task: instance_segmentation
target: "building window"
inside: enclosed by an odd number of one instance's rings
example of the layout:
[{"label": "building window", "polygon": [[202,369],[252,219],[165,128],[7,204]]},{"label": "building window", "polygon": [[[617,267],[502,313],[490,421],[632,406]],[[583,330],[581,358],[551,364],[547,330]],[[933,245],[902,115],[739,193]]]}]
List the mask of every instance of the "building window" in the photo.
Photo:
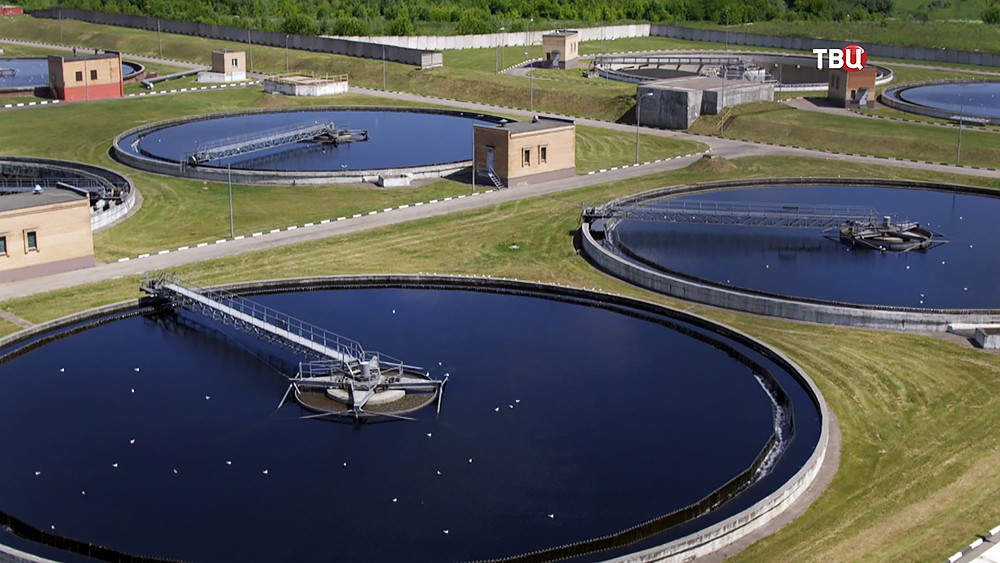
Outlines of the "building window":
[{"label": "building window", "polygon": [[98,78],[98,74],[97,70],[91,70],[90,73],[90,78],[91,80],[95,80]]},{"label": "building window", "polygon": [[82,82],[83,80],[83,72],[81,71],[76,71],[75,74],[75,78],[77,82]]},{"label": "building window", "polygon": [[232,67],[238,67],[238,60],[237,58],[233,58],[232,61]]},{"label": "building window", "polygon": [[542,164],[547,163],[547,147],[548,146],[544,145],[540,147],[539,152],[539,163]]},{"label": "building window", "polygon": [[6,236],[0,236],[0,256],[8,256],[7,247],[7,240]]},{"label": "building window", "polygon": [[522,159],[522,166],[530,166],[530,158],[531,148],[523,148],[522,151],[523,158]]},{"label": "building window", "polygon": [[25,231],[25,240],[26,252],[38,251],[37,240],[37,231],[31,230],[33,231]]}]

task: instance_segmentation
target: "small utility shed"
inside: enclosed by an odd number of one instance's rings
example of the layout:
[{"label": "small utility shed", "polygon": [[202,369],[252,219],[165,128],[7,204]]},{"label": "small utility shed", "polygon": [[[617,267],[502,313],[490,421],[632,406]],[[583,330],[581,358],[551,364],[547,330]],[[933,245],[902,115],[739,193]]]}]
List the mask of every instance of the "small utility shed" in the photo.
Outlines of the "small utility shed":
[{"label": "small utility shed", "polygon": [[478,178],[509,186],[524,185],[575,176],[575,123],[571,120],[535,117],[531,121],[517,122],[503,122],[497,126],[475,125],[474,130],[474,168]]}]

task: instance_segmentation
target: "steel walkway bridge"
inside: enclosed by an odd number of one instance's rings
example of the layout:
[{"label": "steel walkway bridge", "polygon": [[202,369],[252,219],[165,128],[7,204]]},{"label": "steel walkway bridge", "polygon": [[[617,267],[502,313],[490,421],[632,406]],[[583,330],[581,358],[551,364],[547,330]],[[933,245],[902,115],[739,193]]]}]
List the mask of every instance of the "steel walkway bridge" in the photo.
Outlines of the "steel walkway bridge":
[{"label": "steel walkway bridge", "polygon": [[413,376],[421,368],[405,365],[399,360],[383,354],[364,350],[360,343],[225,290],[203,288],[175,274],[144,278],[141,287],[143,292],[168,301],[174,306],[183,308],[220,322],[268,343],[283,347],[297,354],[313,358],[308,362],[300,362],[298,370],[280,404],[294,390],[297,400],[304,389],[340,392],[349,408],[345,411],[322,412],[319,416],[352,416],[356,419],[373,416],[403,417],[391,413],[366,411],[364,407],[379,391],[398,390],[434,391],[438,393],[438,410],[442,391],[447,379],[440,381]]},{"label": "steel walkway bridge", "polygon": [[202,144],[195,152],[187,157],[188,164],[198,164],[305,141],[337,143],[342,141],[367,140],[367,132],[362,130],[350,130],[338,129],[333,122],[326,123],[313,123],[280,127]]},{"label": "steel walkway bridge", "polygon": [[654,206],[633,204],[615,205],[585,209],[584,219],[606,219],[612,221],[628,220],[676,223],[780,227],[823,229],[841,226],[848,223],[858,223],[877,222],[880,218],[893,215],[882,215],[873,208],[857,206],[813,205],[786,203],[731,202],[717,201],[691,201],[682,200],[659,203]]}]

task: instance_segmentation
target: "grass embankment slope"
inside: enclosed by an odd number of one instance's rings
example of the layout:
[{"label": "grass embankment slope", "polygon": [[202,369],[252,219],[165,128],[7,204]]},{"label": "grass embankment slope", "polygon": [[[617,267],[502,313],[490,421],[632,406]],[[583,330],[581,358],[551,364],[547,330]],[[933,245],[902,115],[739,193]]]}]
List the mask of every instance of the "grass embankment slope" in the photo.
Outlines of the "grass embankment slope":
[{"label": "grass embankment slope", "polygon": [[[0,142],[5,154],[56,158],[94,163],[121,171],[135,182],[144,198],[142,207],[135,217],[94,237],[98,259],[108,260],[229,237],[228,192],[224,184],[181,179],[136,171],[115,162],[106,154],[114,136],[131,127],[168,118],[220,111],[260,107],[298,107],[308,105],[418,105],[352,94],[320,99],[296,98],[263,94],[256,88],[251,88],[56,106],[37,110],[15,110],[4,114],[4,127],[0,129]],[[310,222],[470,192],[471,186],[459,182],[442,180],[415,188],[399,189],[375,189],[370,186],[298,186],[293,189],[243,185],[234,186],[235,228],[237,235]],[[582,127],[577,131],[577,160],[580,173],[634,162],[635,137],[629,133]],[[700,143],[644,135],[641,146],[643,160],[651,160],[704,150]],[[71,135],[38,135],[38,131],[73,131]]]},{"label": "grass embankment slope", "polygon": [[[800,561],[941,560],[972,539],[970,534],[993,527],[1000,515],[994,501],[1000,489],[1000,476],[993,469],[1000,460],[1000,421],[994,417],[1000,398],[990,391],[1000,384],[1000,357],[926,337],[797,324],[702,307],[698,312],[737,327],[783,350],[815,379],[840,421],[844,439],[841,467],[831,486],[797,522],[748,549],[738,560],[757,561],[795,560]],[[722,178],[809,174],[896,177],[942,181],[962,181],[1000,188],[1000,181],[820,160],[748,158],[736,160],[737,169],[724,175],[701,163],[680,171],[564,193],[556,197],[540,197],[331,239],[187,266],[178,270],[210,283],[288,276],[385,272],[430,272],[503,276],[592,287],[683,307],[690,305],[640,290],[597,272],[576,254],[572,241],[581,206],[662,185]],[[100,284],[0,303],[0,307],[37,323],[91,306],[137,296],[138,278],[131,277]]]},{"label": "grass embankment slope", "polygon": [[[726,122],[725,137],[800,146],[825,150],[879,156],[915,159],[955,164],[958,130],[922,125],[869,119],[793,109],[778,103],[762,103],[736,107]],[[1000,134],[965,129],[962,138],[961,164],[995,168],[1000,162]],[[718,134],[720,116],[701,116],[690,131],[706,134]]]},{"label": "grass embankment slope", "polygon": [[[888,45],[915,46],[939,49],[945,48],[949,49],[1000,53],[1000,33],[997,26],[984,25],[980,22],[934,21],[923,23],[901,18],[869,21],[845,21],[841,22],[805,21],[788,22],[779,20],[741,25],[728,26],[729,31],[771,35],[819,38]],[[727,27],[706,22],[686,22],[683,26],[723,30]]]}]

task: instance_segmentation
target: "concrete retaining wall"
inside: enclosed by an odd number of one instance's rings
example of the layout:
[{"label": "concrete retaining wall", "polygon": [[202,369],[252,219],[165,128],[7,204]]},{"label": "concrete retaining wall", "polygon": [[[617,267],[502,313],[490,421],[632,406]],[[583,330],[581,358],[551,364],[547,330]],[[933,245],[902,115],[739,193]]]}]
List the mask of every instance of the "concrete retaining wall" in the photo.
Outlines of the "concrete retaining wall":
[{"label": "concrete retaining wall", "polygon": [[[832,40],[785,36],[776,36],[718,30],[709,30],[655,24],[650,26],[650,35],[695,41],[803,51],[810,53],[815,48],[842,48],[849,42],[845,40]],[[876,57],[996,67],[1000,67],[1000,54],[984,53],[971,51],[863,43],[864,47],[869,56]]]},{"label": "concrete retaining wall", "polygon": [[[887,89],[880,95],[879,100],[885,105],[902,111],[944,119],[950,119],[958,114],[958,111],[940,109],[911,103],[900,98],[899,94],[904,90],[915,87],[938,84],[945,84],[985,82],[997,82],[988,80],[944,80],[940,81],[931,81],[917,82],[904,84]],[[989,124],[1000,125],[1000,117],[974,116],[981,119],[985,119]],[[971,114],[962,114],[968,116]]]},{"label": "concrete retaining wall", "polygon": [[[751,313],[817,323],[890,330],[947,331],[950,323],[986,324],[1000,322],[1000,310],[983,309],[977,310],[924,309],[862,305],[814,300],[764,293],[740,288],[724,286],[685,277],[678,273],[663,271],[626,259],[594,238],[588,223],[582,225],[582,244],[585,255],[602,269],[633,284],[682,299]],[[866,185],[875,184],[890,187],[937,190],[1000,197],[998,191],[974,187],[917,182],[870,179],[786,178],[719,182],[663,188],[617,200],[611,204],[636,202],[662,196],[712,191],[727,188],[768,186],[809,182],[840,185]]]},{"label": "concrete retaining wall", "polygon": [[[495,48],[502,45],[510,46],[523,45],[540,45],[544,34],[551,33],[555,29],[545,30],[541,29],[521,32],[509,32],[489,34],[438,36],[377,36],[373,37],[357,36],[336,36],[337,39],[403,47],[412,49],[443,50],[458,50],[482,48]],[[646,37],[650,35],[650,24],[629,24],[598,27],[576,28],[580,35],[580,41],[594,41],[636,37]]]},{"label": "concrete retaining wall", "polygon": [[396,46],[385,47],[366,42],[256,30],[139,16],[107,13],[71,8],[55,8],[30,12],[35,17],[54,19],[72,19],[98,24],[140,29],[246,43],[249,49],[253,44],[310,51],[372,59],[382,59],[429,68],[443,65],[442,53]]},{"label": "concrete retaining wall", "polygon": [[286,81],[276,81],[264,79],[263,84],[264,92],[277,93],[294,96],[325,96],[343,94],[348,92],[349,87],[347,81],[329,81],[321,84],[317,83],[307,84],[290,83]]},{"label": "concrete retaining wall", "polygon": [[[155,173],[220,182],[228,181],[230,171],[224,168],[190,166],[129,153],[118,146],[124,138],[137,133],[147,133],[166,127],[188,122],[238,115],[295,111],[302,112],[341,110],[367,110],[430,113],[468,117],[499,123],[502,118],[479,113],[425,108],[362,106],[317,106],[305,108],[281,108],[246,110],[213,113],[167,120],[130,129],[116,136],[112,144],[111,155],[116,160],[132,167]],[[334,171],[264,171],[232,169],[231,173],[233,181],[240,183],[296,186],[359,183],[376,183],[380,176],[393,177],[408,175],[413,179],[438,178],[458,173],[471,168],[471,160],[407,168]]]}]

